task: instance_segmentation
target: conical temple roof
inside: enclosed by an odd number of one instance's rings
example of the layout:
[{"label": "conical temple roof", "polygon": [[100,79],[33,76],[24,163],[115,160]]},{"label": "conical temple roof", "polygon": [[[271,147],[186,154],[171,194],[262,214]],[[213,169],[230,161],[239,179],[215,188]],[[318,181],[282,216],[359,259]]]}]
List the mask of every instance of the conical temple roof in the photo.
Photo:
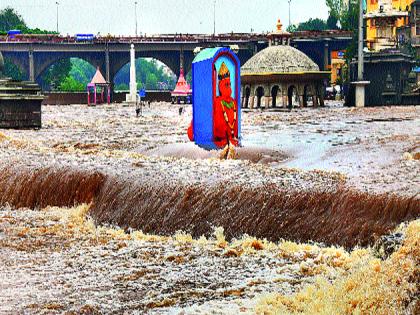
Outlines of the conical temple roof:
[{"label": "conical temple roof", "polygon": [[104,78],[99,69],[99,67],[98,67],[96,72],[90,83],[93,84],[107,84],[106,80]]},{"label": "conical temple roof", "polygon": [[181,69],[180,76],[175,88],[172,94],[179,94],[184,95],[191,94],[191,89],[190,85],[186,82],[184,75],[183,69]]}]

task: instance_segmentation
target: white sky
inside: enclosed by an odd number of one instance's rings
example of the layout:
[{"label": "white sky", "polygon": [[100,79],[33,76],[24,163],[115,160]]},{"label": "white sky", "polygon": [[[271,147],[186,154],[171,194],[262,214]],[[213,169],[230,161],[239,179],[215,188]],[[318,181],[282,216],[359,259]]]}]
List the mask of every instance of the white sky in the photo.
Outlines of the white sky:
[{"label": "white sky", "polygon": [[[134,0],[59,0],[59,31],[63,34],[90,33],[97,34],[134,35],[135,30]],[[213,33],[213,0],[137,0],[137,11],[138,31],[149,34],[176,33]],[[250,32],[251,28],[256,32],[274,31],[277,18],[281,19],[285,28],[288,24],[288,0],[216,0],[216,33],[241,32]],[[16,8],[30,27],[52,30],[56,30],[56,0],[0,0],[0,9],[10,6]],[[325,4],[325,0],[292,0],[291,9],[292,23],[296,23],[317,17],[326,19],[328,15],[328,9]]]}]

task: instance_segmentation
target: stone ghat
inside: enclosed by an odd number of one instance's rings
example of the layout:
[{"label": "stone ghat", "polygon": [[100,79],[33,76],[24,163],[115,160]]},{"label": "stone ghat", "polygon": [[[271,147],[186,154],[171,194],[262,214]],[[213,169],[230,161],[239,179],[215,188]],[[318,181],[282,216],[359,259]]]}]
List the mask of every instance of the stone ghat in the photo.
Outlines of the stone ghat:
[{"label": "stone ghat", "polygon": [[92,203],[90,214],[97,224],[111,224],[127,229],[131,228],[154,234],[171,235],[180,230],[191,233],[195,237],[212,234],[215,227],[224,227],[227,238],[231,239],[246,234],[274,241],[284,239],[302,242],[313,241],[350,247],[371,245],[380,236],[388,233],[402,222],[418,218],[420,214],[420,200],[415,197],[402,197],[388,194],[372,195],[340,186],[336,190],[316,191],[307,191],[287,190],[274,185],[262,188],[238,186],[222,181],[207,186],[197,183],[187,184],[158,182],[127,175],[118,176],[96,170],[79,169],[68,167],[41,167],[34,169],[27,166],[3,166],[0,170],[0,205],[8,204],[16,208],[23,207],[34,209],[50,206],[68,207],[83,203]]}]

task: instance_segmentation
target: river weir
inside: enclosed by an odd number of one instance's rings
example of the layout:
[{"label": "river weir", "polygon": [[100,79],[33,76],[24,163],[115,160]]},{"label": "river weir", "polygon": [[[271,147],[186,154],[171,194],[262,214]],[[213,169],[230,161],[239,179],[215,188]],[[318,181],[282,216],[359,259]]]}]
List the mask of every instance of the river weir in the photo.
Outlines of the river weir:
[{"label": "river weir", "polygon": [[[420,201],[418,195],[419,190],[418,133],[414,127],[419,124],[417,108],[366,109],[355,111],[339,107],[328,107],[319,111],[303,110],[292,113],[244,113],[244,143],[253,150],[243,151],[241,159],[226,161],[191,150],[185,132],[191,119],[189,108],[179,117],[177,108],[163,103],[154,105],[137,119],[133,108],[119,106],[88,108],[81,106],[45,107],[43,130],[3,130],[0,134],[0,295],[5,302],[0,307],[0,312],[51,313],[110,313],[133,312],[156,314],[218,314],[311,313],[310,305],[329,305],[338,310],[365,310],[369,303],[381,311],[410,312],[416,308],[416,261],[418,254]],[[395,234],[395,246],[382,251],[381,239]],[[321,292],[328,292],[344,305],[329,302]],[[352,286],[360,281],[361,275],[366,275],[366,285]],[[382,288],[374,293],[370,288]]]}]

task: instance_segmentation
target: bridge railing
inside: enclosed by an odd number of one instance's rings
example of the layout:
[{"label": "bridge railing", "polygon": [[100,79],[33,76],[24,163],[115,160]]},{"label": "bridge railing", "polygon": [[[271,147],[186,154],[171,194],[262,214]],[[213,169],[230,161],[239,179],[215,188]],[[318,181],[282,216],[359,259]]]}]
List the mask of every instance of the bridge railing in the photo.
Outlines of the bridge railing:
[{"label": "bridge railing", "polygon": [[12,36],[2,35],[0,37],[0,42],[11,42],[34,43],[59,43],[63,44],[86,43],[96,43],[100,44],[111,43],[137,43],[160,42],[222,42],[231,41],[235,42],[242,41],[254,41],[267,40],[266,35],[262,34],[230,33],[226,34],[211,35],[203,34],[170,34],[141,36],[114,36],[110,35],[102,36],[98,35],[90,40],[81,40],[75,36],[62,36],[55,34],[21,34]]}]

